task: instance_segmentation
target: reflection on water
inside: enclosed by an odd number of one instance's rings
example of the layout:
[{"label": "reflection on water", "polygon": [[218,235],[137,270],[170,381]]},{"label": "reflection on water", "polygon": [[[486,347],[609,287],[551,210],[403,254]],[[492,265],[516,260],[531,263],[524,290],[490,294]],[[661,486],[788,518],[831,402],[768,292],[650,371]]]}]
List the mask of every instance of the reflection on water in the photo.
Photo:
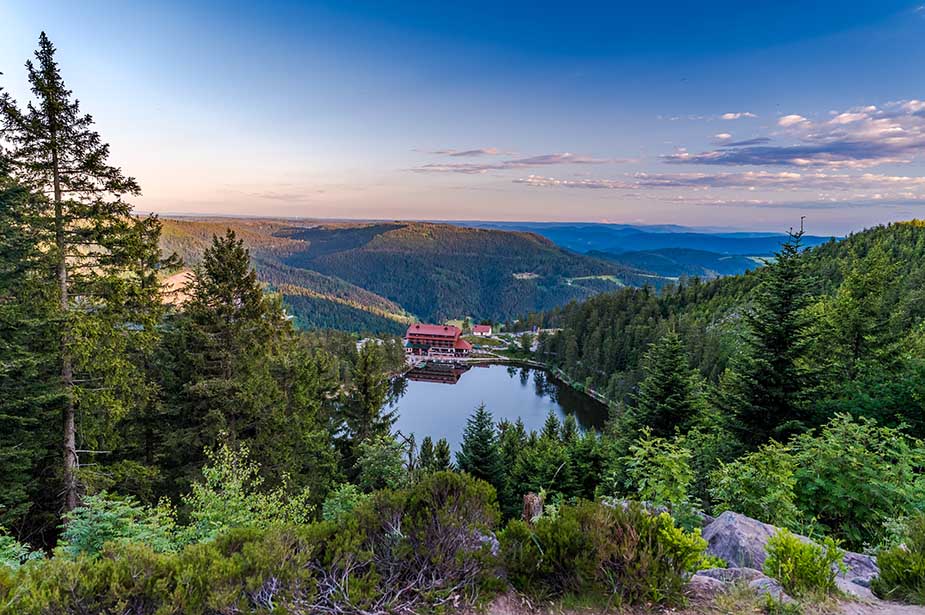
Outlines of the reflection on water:
[{"label": "reflection on water", "polygon": [[395,428],[405,434],[414,433],[418,442],[427,434],[436,440],[442,437],[447,439],[454,451],[458,450],[467,419],[482,402],[497,420],[522,418],[527,430],[540,430],[549,411],[553,410],[561,420],[568,414],[574,415],[583,430],[601,428],[608,417],[605,406],[565,385],[542,370],[510,365],[446,365],[430,364],[425,367],[412,370],[407,376],[393,379],[388,404],[390,408],[397,410],[398,418]]}]

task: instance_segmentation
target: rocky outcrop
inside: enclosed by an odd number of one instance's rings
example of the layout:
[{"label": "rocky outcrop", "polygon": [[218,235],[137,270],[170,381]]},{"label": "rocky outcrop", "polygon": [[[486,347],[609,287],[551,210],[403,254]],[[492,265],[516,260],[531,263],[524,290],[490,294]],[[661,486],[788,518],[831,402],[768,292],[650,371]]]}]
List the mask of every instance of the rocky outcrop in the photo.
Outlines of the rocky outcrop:
[{"label": "rocky outcrop", "polygon": [[778,532],[778,528],[727,510],[702,530],[702,537],[708,541],[707,552],[726,561],[730,567],[746,567],[761,570],[766,558],[766,545],[769,538]]},{"label": "rocky outcrop", "polygon": [[[779,585],[761,572],[767,555],[767,543],[769,538],[778,532],[779,528],[727,510],[702,530],[702,537],[708,541],[707,552],[727,562],[729,568],[700,571],[698,575],[714,578],[724,583],[744,581],[759,593],[766,593],[778,600],[778,593],[785,595]],[[879,572],[875,559],[871,556],[850,552],[846,552],[836,578],[837,587],[847,594],[863,600],[875,600],[869,588],[871,581]],[[809,538],[797,535],[800,540],[811,542]]]}]

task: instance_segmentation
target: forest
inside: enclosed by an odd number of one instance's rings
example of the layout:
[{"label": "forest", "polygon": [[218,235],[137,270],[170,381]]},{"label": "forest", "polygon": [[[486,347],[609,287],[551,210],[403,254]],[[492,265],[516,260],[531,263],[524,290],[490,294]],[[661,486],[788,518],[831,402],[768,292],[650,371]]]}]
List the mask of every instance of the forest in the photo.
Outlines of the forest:
[{"label": "forest", "polygon": [[[611,417],[603,433],[581,432],[573,418],[550,417],[540,432],[528,432],[520,422],[495,422],[488,407],[474,409],[455,459],[446,441],[393,433],[394,415],[387,410],[392,375],[404,365],[403,347],[395,337],[358,345],[348,332],[297,329],[276,291],[259,282],[254,258],[234,229],[216,231],[205,243],[180,302],[169,298],[162,281],[184,265],[175,253],[162,251],[160,219],[133,215],[129,199],[141,193],[138,183],[111,162],[108,147],[63,81],[51,41],[43,34],[28,72],[33,98],[25,107],[0,92],[0,462],[0,613],[396,613],[444,611],[512,590],[539,601],[579,597],[599,606],[685,603],[684,586],[695,571],[722,567],[699,532],[704,518],[731,510],[819,541],[819,548],[778,535],[765,568],[792,595],[808,603],[837,595],[831,565],[847,549],[877,555],[881,571],[871,588],[880,596],[925,604],[925,222],[892,223],[804,251],[798,229],[765,267],[743,275],[670,287],[619,290],[523,319],[559,330],[542,336],[535,357],[611,400]],[[524,499],[539,504],[525,516]]]}]

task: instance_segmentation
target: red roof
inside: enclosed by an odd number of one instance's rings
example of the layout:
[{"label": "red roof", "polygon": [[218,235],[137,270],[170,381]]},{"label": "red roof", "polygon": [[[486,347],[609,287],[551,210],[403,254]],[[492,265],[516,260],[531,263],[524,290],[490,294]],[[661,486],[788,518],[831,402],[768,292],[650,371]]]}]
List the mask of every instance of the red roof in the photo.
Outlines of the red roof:
[{"label": "red roof", "polygon": [[414,334],[456,338],[461,333],[460,329],[452,325],[438,325],[417,323],[409,326],[406,336]]},{"label": "red roof", "polygon": [[460,338],[456,340],[454,347],[455,350],[462,350],[469,351],[472,349],[472,345],[468,342]]},{"label": "red roof", "polygon": [[478,333],[487,333],[491,332],[492,328],[490,325],[484,325],[478,324],[473,326],[473,332]]}]

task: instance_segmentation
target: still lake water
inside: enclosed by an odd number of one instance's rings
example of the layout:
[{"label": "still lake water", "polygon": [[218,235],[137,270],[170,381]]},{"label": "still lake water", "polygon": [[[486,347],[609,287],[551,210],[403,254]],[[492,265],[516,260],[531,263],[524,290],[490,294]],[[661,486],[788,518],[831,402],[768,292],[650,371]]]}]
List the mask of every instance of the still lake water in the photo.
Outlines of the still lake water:
[{"label": "still lake water", "polygon": [[483,365],[465,366],[443,366],[414,371],[393,381],[393,393],[388,409],[397,409],[398,419],[393,429],[407,435],[413,433],[418,444],[428,434],[435,442],[440,438],[446,438],[454,452],[458,451],[467,420],[482,402],[497,421],[505,418],[514,422],[518,417],[522,419],[527,430],[540,430],[550,410],[554,410],[561,421],[568,414],[574,415],[583,430],[602,428],[607,417],[607,408],[602,404],[576,391],[539,369],[497,364]]}]

